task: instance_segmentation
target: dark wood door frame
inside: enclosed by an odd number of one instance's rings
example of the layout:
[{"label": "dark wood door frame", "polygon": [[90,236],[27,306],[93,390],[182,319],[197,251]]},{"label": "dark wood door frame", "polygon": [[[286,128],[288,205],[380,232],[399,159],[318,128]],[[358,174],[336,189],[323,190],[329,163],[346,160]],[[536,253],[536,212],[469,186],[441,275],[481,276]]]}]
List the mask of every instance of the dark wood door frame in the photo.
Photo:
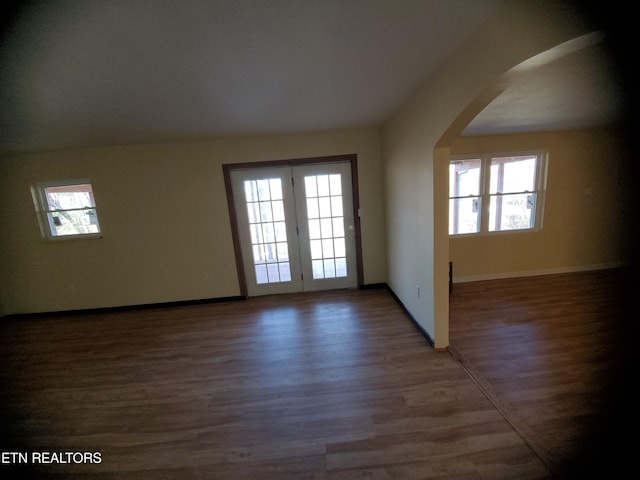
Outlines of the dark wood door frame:
[{"label": "dark wood door frame", "polygon": [[353,201],[356,255],[357,283],[359,288],[363,283],[363,269],[361,239],[361,228],[359,212],[359,201],[357,159],[357,154],[346,154],[342,155],[276,160],[242,163],[223,164],[222,166],[234,249],[235,258],[241,296],[248,297],[247,286],[238,231],[238,225],[231,181],[231,172],[235,170],[278,167],[288,166],[293,167],[303,165],[344,162],[348,162],[351,167],[352,191]]}]

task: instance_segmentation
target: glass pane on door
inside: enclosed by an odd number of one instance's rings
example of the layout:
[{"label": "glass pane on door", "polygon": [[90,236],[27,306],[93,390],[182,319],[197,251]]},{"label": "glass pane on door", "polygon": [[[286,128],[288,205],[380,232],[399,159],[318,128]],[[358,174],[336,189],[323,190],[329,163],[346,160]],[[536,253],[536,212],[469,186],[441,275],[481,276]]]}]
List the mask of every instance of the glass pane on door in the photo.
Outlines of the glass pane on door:
[{"label": "glass pane on door", "polygon": [[266,178],[262,179],[244,180],[244,189],[248,218],[254,271],[257,284],[267,284],[291,281],[291,271],[287,238],[285,213],[281,178]]},{"label": "glass pane on door", "polygon": [[351,162],[326,162],[326,163],[258,168],[238,168],[230,172],[230,183],[233,190],[233,205],[237,220],[237,239],[241,251],[242,273],[246,283],[246,295],[251,296],[356,287],[358,283],[356,242],[351,171]]},{"label": "glass pane on door", "polygon": [[304,179],[312,269],[313,279],[319,279],[347,277],[347,268],[342,190],[342,179],[340,174],[324,174],[322,175],[306,175]]}]

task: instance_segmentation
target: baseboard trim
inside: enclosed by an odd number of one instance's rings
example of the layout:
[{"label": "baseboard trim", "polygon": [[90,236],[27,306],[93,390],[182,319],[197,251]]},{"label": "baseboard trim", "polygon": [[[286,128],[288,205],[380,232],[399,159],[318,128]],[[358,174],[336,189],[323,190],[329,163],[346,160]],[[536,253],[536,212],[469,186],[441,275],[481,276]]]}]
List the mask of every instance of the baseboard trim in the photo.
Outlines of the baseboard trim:
[{"label": "baseboard trim", "polygon": [[23,319],[61,316],[80,315],[99,313],[105,313],[129,311],[148,309],[177,307],[225,302],[247,300],[245,296],[233,296],[231,297],[223,297],[200,299],[141,304],[106,307],[100,307],[84,309],[80,309],[56,311],[10,314],[2,317],[2,319]]},{"label": "baseboard trim", "polygon": [[505,273],[487,274],[464,276],[453,276],[453,284],[480,281],[505,279],[512,278],[570,273],[575,273],[600,270],[615,269],[625,267],[620,263],[608,263],[602,264],[568,267],[562,267],[554,268],[512,272]]},{"label": "baseboard trim", "polygon": [[377,289],[384,288],[382,289],[387,289],[389,288],[387,284],[383,282],[384,283],[380,283],[364,284],[359,286],[359,289],[364,290]]},{"label": "baseboard trim", "polygon": [[388,284],[385,284],[387,290],[399,306],[400,306],[411,321],[419,331],[425,338],[431,347],[435,347],[435,343],[428,332],[420,325],[403,303],[393,290]]}]

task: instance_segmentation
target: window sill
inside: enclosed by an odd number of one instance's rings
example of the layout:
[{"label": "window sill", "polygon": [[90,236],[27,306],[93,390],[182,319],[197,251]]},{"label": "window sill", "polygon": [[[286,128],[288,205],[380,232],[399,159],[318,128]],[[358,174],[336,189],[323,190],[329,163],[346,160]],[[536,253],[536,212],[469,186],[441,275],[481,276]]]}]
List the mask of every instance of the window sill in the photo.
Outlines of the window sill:
[{"label": "window sill", "polygon": [[542,230],[541,228],[533,228],[529,229],[507,230],[498,231],[483,232],[460,234],[449,234],[450,239],[464,238],[475,237],[490,236],[503,235],[514,235],[521,234],[536,233]]},{"label": "window sill", "polygon": [[52,243],[73,241],[77,241],[97,239],[103,239],[103,233],[92,233],[90,234],[84,234],[68,235],[58,236],[52,237],[54,236],[48,236],[43,239],[46,243]]}]

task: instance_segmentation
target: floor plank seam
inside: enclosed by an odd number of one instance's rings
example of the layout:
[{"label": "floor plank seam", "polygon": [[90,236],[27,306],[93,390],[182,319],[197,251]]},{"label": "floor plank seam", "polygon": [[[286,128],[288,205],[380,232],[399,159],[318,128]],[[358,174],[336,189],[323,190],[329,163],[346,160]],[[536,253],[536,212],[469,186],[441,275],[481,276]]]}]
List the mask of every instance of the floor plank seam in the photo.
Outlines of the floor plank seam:
[{"label": "floor plank seam", "polygon": [[549,453],[536,433],[512,411],[493,391],[491,387],[475,370],[466,356],[453,346],[449,345],[447,350],[453,358],[460,366],[472,382],[480,389],[483,394],[492,404],[522,439],[532,450],[544,464],[552,476],[557,476],[558,468],[555,461],[550,457]]}]

